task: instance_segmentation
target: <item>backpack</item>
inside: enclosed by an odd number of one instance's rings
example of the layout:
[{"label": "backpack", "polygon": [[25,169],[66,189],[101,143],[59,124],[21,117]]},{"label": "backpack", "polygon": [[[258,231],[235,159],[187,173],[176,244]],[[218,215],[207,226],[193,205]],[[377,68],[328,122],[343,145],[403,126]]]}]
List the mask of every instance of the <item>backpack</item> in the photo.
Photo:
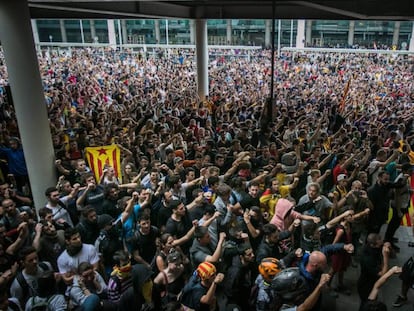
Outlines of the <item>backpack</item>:
[{"label": "backpack", "polygon": [[[29,285],[23,275],[22,270],[18,271],[16,275],[16,279],[22,290],[22,294],[25,301],[31,296],[36,296],[37,293],[34,293],[32,288]],[[48,265],[44,262],[39,262],[39,264],[38,264],[42,269],[44,271],[49,271],[50,269]]]},{"label": "backpack", "polygon": [[56,295],[53,295],[46,300],[40,300],[36,301],[38,297],[32,297],[31,300],[31,306],[30,310],[33,311],[51,311],[51,309],[49,307],[50,303],[55,296]]}]

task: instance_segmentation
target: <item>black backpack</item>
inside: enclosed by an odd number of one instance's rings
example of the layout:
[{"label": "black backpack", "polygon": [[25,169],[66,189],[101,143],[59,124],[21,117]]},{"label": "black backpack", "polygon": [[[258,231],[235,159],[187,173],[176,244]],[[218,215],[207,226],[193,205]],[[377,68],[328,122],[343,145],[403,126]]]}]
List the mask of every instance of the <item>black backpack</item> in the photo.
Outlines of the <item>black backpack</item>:
[{"label": "black backpack", "polygon": [[[27,301],[29,297],[33,297],[37,295],[37,293],[35,293],[32,287],[30,287],[23,275],[22,270],[18,271],[16,275],[16,279],[22,290],[24,301]],[[39,264],[38,264],[42,269],[44,271],[49,271],[50,269],[48,265],[44,262],[39,262]]]}]

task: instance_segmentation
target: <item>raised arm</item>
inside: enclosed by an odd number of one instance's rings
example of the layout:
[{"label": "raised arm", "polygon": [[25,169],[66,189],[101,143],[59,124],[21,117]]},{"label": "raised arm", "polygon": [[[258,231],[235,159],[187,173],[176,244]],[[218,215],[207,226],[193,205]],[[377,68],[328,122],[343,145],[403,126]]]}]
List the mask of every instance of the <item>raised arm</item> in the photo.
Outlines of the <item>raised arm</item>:
[{"label": "raised arm", "polygon": [[401,273],[402,272],[402,268],[397,266],[394,266],[391,268],[378,279],[375,283],[368,297],[368,300],[376,300],[378,295],[379,290],[387,281],[392,275]]}]

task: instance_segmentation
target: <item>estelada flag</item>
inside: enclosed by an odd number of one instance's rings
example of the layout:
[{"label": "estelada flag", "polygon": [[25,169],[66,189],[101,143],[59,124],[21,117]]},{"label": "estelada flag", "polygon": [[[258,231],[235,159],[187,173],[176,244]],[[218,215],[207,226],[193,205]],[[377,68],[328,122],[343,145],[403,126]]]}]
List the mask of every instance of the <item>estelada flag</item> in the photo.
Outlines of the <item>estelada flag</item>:
[{"label": "estelada flag", "polygon": [[119,180],[122,180],[120,156],[121,152],[119,146],[115,145],[111,145],[96,147],[89,147],[85,148],[85,156],[88,162],[89,166],[93,172],[97,181],[99,182],[99,179],[102,174],[103,170],[106,166],[111,166],[114,168],[116,176]]}]

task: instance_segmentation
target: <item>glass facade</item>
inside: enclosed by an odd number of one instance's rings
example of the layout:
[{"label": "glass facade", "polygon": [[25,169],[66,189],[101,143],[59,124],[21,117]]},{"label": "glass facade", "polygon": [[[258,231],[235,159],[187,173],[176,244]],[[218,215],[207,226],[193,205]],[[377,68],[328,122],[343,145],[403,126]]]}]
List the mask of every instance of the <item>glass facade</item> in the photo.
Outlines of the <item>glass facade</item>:
[{"label": "glass facade", "polygon": [[[145,19],[146,20],[127,20],[120,22],[114,21],[116,39],[119,43],[119,36],[121,33],[123,44],[191,44],[191,38],[193,22],[189,20],[166,19],[157,21]],[[109,43],[108,32],[108,22],[104,20],[43,20],[37,20],[38,33],[41,42],[61,42],[66,41],[70,43],[90,43],[94,42]],[[208,32],[208,44],[213,45],[248,45],[263,46],[268,43],[266,37],[270,38],[270,33],[272,28],[271,23],[264,20],[207,20]],[[348,35],[350,30],[350,21],[315,20],[306,22],[306,46],[319,47],[349,47]],[[396,22],[390,21],[353,21],[354,35],[351,42],[353,46],[366,47],[372,47],[380,45],[392,46],[394,33],[396,29]],[[280,47],[295,46],[298,20],[275,20],[275,43],[280,40]],[[399,30],[397,34],[397,49],[409,42],[412,34],[413,21],[402,21],[397,24],[397,29],[399,23]]]}]

